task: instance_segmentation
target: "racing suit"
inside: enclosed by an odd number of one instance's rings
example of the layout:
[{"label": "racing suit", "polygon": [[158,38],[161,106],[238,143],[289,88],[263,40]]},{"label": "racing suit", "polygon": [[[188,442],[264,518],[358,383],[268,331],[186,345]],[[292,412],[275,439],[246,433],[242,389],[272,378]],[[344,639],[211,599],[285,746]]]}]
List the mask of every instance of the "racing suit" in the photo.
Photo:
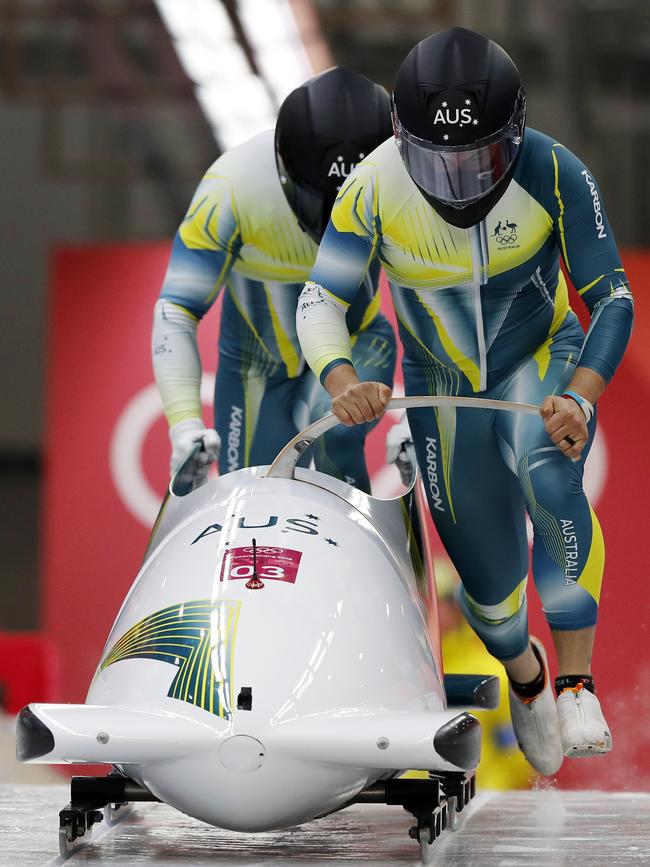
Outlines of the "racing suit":
[{"label": "racing suit", "polygon": [[[329,411],[329,397],[305,363],[296,334],[295,312],[299,294],[313,264],[318,247],[301,228],[284,195],[276,168],[273,131],[266,131],[221,156],[204,175],[174,240],[170,261],[155,312],[152,352],[155,372],[169,425],[201,415],[199,390],[201,370],[196,341],[196,326],[225,286],[218,346],[218,363],[215,393],[215,426],[223,442],[218,465],[222,474],[245,466],[269,464],[284,445],[304,426]],[[395,338],[391,326],[379,311],[380,299],[377,289],[380,268],[377,260],[362,274],[353,292],[346,322],[352,337],[354,362],[362,377],[392,385],[395,360]],[[363,454],[368,425],[358,429],[335,428],[315,444],[315,467],[368,491],[370,486]]]},{"label": "racing suit", "polygon": [[[311,277],[302,293],[297,316],[299,339],[308,362],[322,381],[334,366],[351,362],[344,315],[369,262],[378,256],[389,280],[404,350],[403,368],[406,394],[473,396],[540,404],[546,395],[563,394],[577,365],[594,370],[609,382],[628,342],[633,314],[632,298],[597,186],[589,170],[567,149],[538,131],[528,128],[510,185],[483,222],[466,230],[444,221],[422,196],[405,169],[394,140],[388,140],[361,162],[339,192]],[[604,565],[604,544],[600,527],[582,488],[583,461],[572,463],[554,446],[539,417],[506,412],[448,408],[409,410],[409,422],[431,513],[443,542],[463,581],[460,599],[465,614],[494,656],[505,661],[519,656],[528,646],[526,595],[528,551],[525,517],[526,508],[534,528],[533,575],[550,627],[557,630],[575,630],[595,624]],[[586,337],[570,305],[560,259],[592,316]],[[595,416],[588,426],[591,443],[597,426]]]}]

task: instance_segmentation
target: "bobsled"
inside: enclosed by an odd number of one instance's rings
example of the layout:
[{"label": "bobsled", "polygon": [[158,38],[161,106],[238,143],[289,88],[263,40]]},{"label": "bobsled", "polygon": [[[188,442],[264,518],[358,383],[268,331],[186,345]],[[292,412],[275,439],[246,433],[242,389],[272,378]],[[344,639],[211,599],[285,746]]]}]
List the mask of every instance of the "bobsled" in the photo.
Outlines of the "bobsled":
[{"label": "bobsled", "polygon": [[[468,709],[498,705],[498,679],[481,675],[443,676],[434,578],[427,534],[426,505],[421,481],[414,479],[405,494],[389,501],[374,498],[335,478],[296,465],[309,445],[337,421],[330,415],[301,432],[280,453],[271,466],[242,469],[194,486],[193,455],[173,478],[154,527],[141,568],[114,622],[84,704],[29,704],[17,719],[17,756],[23,762],[110,764],[114,769],[105,777],[73,777],[70,804],[60,813],[60,849],[64,857],[88,837],[96,820],[115,821],[133,800],[158,800],[209,824],[234,831],[257,832],[297,825],[359,802],[402,804],[416,819],[410,832],[425,851],[471,799],[480,751],[480,724]],[[391,408],[464,403],[462,399],[428,398],[393,399]],[[428,779],[400,779],[407,768],[428,772]],[[473,406],[494,406],[494,401],[467,398]],[[516,407],[498,402],[497,409]]]}]

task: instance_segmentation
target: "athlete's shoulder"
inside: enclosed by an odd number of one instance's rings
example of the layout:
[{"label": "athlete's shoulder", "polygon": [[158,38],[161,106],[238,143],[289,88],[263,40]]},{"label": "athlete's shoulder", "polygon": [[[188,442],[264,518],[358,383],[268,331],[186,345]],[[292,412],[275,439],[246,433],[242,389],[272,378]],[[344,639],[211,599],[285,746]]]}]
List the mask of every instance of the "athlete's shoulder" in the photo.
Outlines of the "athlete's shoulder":
[{"label": "athlete's shoulder", "polygon": [[533,128],[526,128],[524,139],[514,176],[515,180],[522,186],[527,187],[530,183],[541,179],[546,180],[553,177],[554,161],[554,152],[564,147],[551,137]]},{"label": "athlete's shoulder", "polygon": [[360,165],[365,164],[375,167],[377,171],[386,172],[394,171],[403,165],[395,138],[392,136],[383,142],[369,154],[365,158]]},{"label": "athlete's shoulder", "polygon": [[204,176],[202,190],[207,191],[213,204],[218,205],[227,197],[230,206],[236,215],[243,233],[249,236],[252,231],[273,227],[279,219],[298,224],[289,205],[280,181],[275,155],[274,130],[267,130],[231,149],[216,160]]},{"label": "athlete's shoulder", "polygon": [[399,210],[410,197],[419,192],[407,172],[400,155],[395,139],[391,137],[366,156],[355,168],[341,188],[337,202],[341,202],[343,207],[353,207],[358,213],[365,212],[367,224],[371,222],[372,216],[378,217],[383,225]]},{"label": "athlete's shoulder", "polygon": [[277,186],[281,191],[274,159],[273,131],[265,131],[225,152],[215,160],[205,173],[196,189],[188,210],[179,230],[181,239],[189,247],[230,248],[241,229],[242,218],[251,208],[251,202],[267,202],[272,196],[267,188],[269,184],[269,177],[274,178]]},{"label": "athlete's shoulder", "polygon": [[565,145],[553,138],[535,129],[527,128],[521,152],[513,178],[518,185],[542,205],[549,214],[556,215],[561,200],[564,206],[580,192],[579,187],[584,184],[583,173],[587,171],[585,166]]},{"label": "athlete's shoulder", "polygon": [[207,171],[205,177],[220,177],[234,186],[244,182],[249,178],[256,179],[267,176],[272,173],[277,174],[274,145],[274,130],[266,130],[239,144],[226,151],[215,160]]},{"label": "athlete's shoulder", "polygon": [[401,187],[406,184],[407,188],[414,186],[401,157],[395,138],[391,137],[380,145],[365,158],[357,167],[360,172],[364,172],[368,176],[372,176],[382,190],[397,185]]},{"label": "athlete's shoulder", "polygon": [[568,175],[574,174],[581,175],[586,166],[572,151],[559,141],[535,129],[529,128],[526,131],[520,159],[515,174],[516,180],[524,187],[533,180],[540,180],[555,185]]}]

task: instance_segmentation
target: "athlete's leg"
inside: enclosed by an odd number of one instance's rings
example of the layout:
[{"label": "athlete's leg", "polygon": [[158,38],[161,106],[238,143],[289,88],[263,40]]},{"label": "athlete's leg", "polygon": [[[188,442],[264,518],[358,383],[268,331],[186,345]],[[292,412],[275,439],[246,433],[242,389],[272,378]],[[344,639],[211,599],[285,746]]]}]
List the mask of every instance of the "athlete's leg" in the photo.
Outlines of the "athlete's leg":
[{"label": "athlete's leg", "polygon": [[[362,490],[370,493],[370,483],[365,460],[364,447],[367,434],[377,422],[350,427],[338,425],[318,440],[314,447],[314,462],[318,470],[337,477]],[[377,315],[369,327],[353,336],[352,343],[352,360],[359,378],[363,381],[380,381],[392,387],[395,363],[396,347],[393,329],[383,315]],[[314,421],[330,411],[330,399],[325,390],[313,376],[304,382],[302,399],[309,409],[309,421]]]},{"label": "athlete's leg", "polygon": [[[516,478],[508,469],[501,456],[493,428],[493,413],[484,410],[442,408],[410,410],[408,415],[419,467],[424,483],[431,513],[442,541],[461,578],[460,603],[466,617],[491,654],[505,663],[517,663],[523,654],[525,667],[529,645],[525,590],[528,567],[528,551],[525,526],[525,504]],[[407,371],[405,367],[406,394],[427,393],[426,373]],[[540,670],[533,665],[535,674]]]},{"label": "athlete's leg", "polygon": [[[562,455],[545,432],[541,419],[530,416],[501,413],[496,423],[504,457],[519,477],[534,531],[533,572],[535,581],[556,646],[560,674],[589,674],[593,641],[604,562],[604,544],[598,521],[585,495],[582,484],[584,463],[595,434],[596,418],[589,425],[590,440],[579,461],[574,463]],[[546,357],[532,359],[518,371],[501,395],[505,399],[540,403],[547,394],[561,393],[571,379],[577,355],[574,340],[563,341],[558,339],[550,348]]]},{"label": "athlete's leg", "polygon": [[292,421],[290,409],[296,385],[294,380],[277,375],[278,365],[258,350],[256,338],[227,291],[224,298],[219,339],[219,357],[215,387],[215,426],[221,438],[222,444],[218,470],[223,474],[243,467],[269,464],[282,447],[296,432]]},{"label": "athlete's leg", "polygon": [[[300,385],[300,378],[288,378],[284,376],[266,378],[264,393],[260,404],[255,432],[252,439],[250,455],[250,466],[271,464],[279,452],[299,431],[295,424],[292,411]],[[306,461],[301,461],[299,465],[304,465]]]},{"label": "athlete's leg", "polygon": [[[525,526],[525,505],[516,475],[511,472],[502,457],[494,428],[494,413],[482,410],[441,408],[409,411],[409,421],[432,515],[443,543],[459,573],[462,583],[459,599],[464,614],[491,654],[504,663],[511,681],[509,696],[512,718],[518,742],[527,759],[542,774],[553,774],[559,769],[563,756],[558,716],[542,645],[531,646],[528,629],[525,587],[528,568],[528,549]],[[426,377],[405,375],[407,393],[426,393]]]},{"label": "athlete's leg", "polygon": [[[215,427],[221,439],[221,449],[219,457],[219,471],[221,475],[231,472],[246,466],[246,444],[249,438],[249,428],[252,420],[250,414],[246,412],[247,397],[255,388],[255,378],[253,370],[241,360],[219,353],[215,389],[214,405]],[[258,389],[262,388],[261,380],[258,384]]]},{"label": "athlete's leg", "polygon": [[[519,476],[534,530],[533,569],[535,580],[552,633],[558,658],[559,675],[555,683],[558,694],[557,709],[562,751],[566,756],[579,757],[608,752],[612,746],[612,738],[597,697],[591,675],[591,658],[604,563],[604,545],[601,530],[582,488],[583,467],[589,449],[584,449],[580,461],[574,463],[563,456],[546,435],[541,420],[530,416],[505,418],[505,412],[498,424],[504,451]],[[577,355],[571,336],[564,340],[557,334],[552,345],[522,368],[501,396],[507,399],[522,399],[539,403],[549,393],[561,394],[571,379]],[[594,417],[588,426],[591,445],[597,424]]]},{"label": "athlete's leg", "polygon": [[215,423],[222,442],[219,464],[219,470],[221,474],[244,467],[267,465],[271,463],[282,448],[298,431],[293,421],[291,410],[297,388],[297,381],[283,377],[266,377],[252,366],[220,354],[215,387]]}]

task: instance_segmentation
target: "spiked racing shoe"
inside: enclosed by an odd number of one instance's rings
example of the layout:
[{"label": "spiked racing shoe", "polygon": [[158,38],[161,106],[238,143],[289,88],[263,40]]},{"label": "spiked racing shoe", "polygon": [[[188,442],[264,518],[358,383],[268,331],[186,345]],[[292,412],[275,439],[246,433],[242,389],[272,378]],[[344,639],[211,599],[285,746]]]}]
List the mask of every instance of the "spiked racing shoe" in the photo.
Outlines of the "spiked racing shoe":
[{"label": "spiked racing shoe", "polygon": [[579,682],[576,687],[564,688],[557,700],[557,708],[560,725],[561,738],[564,755],[571,758],[605,754],[612,750],[612,737],[597,697]]},{"label": "spiked racing shoe", "polygon": [[560,726],[556,704],[549,673],[548,664],[544,647],[538,639],[531,637],[531,642],[544,671],[544,684],[540,693],[532,699],[521,698],[509,684],[509,698],[512,722],[519,746],[527,760],[540,774],[548,776],[556,773],[561,766],[564,755],[560,733]]}]

